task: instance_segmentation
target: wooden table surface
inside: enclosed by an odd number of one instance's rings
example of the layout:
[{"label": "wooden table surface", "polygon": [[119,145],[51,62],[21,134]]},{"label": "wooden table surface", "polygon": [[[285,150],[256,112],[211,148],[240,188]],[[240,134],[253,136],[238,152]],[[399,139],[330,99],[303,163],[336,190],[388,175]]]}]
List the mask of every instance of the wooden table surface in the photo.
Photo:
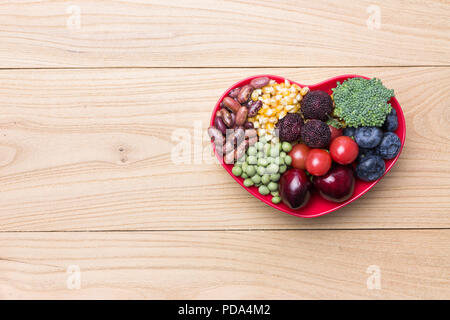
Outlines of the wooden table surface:
[{"label": "wooden table surface", "polygon": [[[8,0],[0,4],[0,299],[29,298],[100,298],[225,299],[229,298],[346,299],[450,299],[450,2],[439,0],[417,1],[308,1],[204,0],[40,1]],[[223,91],[240,78],[263,73],[277,74],[307,84],[348,73],[377,77],[394,90],[407,118],[407,139],[402,155],[392,171],[364,197],[337,212],[315,219],[300,219],[276,211],[248,195],[218,164],[211,162],[208,139],[194,136],[196,128],[205,133],[213,106]],[[171,156],[179,133],[191,138],[192,152],[183,164],[174,163]],[[203,159],[194,158],[194,150],[199,151]]]}]

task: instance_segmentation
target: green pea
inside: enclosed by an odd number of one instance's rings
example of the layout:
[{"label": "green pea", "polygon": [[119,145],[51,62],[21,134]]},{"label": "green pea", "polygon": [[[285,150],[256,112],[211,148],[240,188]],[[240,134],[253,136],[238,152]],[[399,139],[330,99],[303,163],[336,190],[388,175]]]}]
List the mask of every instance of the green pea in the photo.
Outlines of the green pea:
[{"label": "green pea", "polygon": [[265,144],[263,150],[266,156],[269,156],[271,151],[271,145],[269,144]]},{"label": "green pea", "polygon": [[265,185],[267,185],[270,181],[270,176],[268,174],[264,174],[261,179],[261,182]]},{"label": "green pea", "polygon": [[236,162],[234,165],[234,167],[241,167],[243,162]]},{"label": "green pea", "polygon": [[244,154],[242,154],[239,159],[238,158],[235,164],[242,163],[245,161],[246,157],[246,155]]},{"label": "green pea", "polygon": [[275,164],[281,165],[285,164],[285,162],[284,158],[279,157],[275,159]]},{"label": "green pea", "polygon": [[277,191],[273,191],[272,190],[271,195],[275,197],[279,196],[279,192]]},{"label": "green pea", "polygon": [[235,165],[232,169],[232,173],[236,176],[240,176],[242,173],[242,168],[238,166]]},{"label": "green pea", "polygon": [[287,165],[291,165],[292,161],[292,159],[288,154],[284,159],[284,161],[286,164]]},{"label": "green pea", "polygon": [[266,169],[267,173],[271,174],[276,173],[279,171],[279,166],[276,164],[273,163],[269,165]]},{"label": "green pea", "polygon": [[261,176],[260,176],[256,174],[252,176],[251,179],[255,184],[260,184],[261,182]]},{"label": "green pea", "polygon": [[249,187],[253,185],[255,183],[250,179],[245,179],[244,182],[244,186]]},{"label": "green pea", "polygon": [[248,149],[247,153],[249,154],[247,155],[255,156],[257,153],[257,148],[253,146],[250,146]]},{"label": "green pea", "polygon": [[280,153],[280,157],[284,158],[284,156],[285,158],[287,154],[283,151],[281,152]]},{"label": "green pea", "polygon": [[273,202],[271,203],[277,204],[281,202],[281,198],[278,196],[273,196],[271,201]]},{"label": "green pea", "polygon": [[278,184],[275,182],[271,182],[266,186],[268,187],[270,191],[277,191],[278,189]]},{"label": "green pea", "polygon": [[255,146],[257,150],[262,150],[264,145],[261,141],[259,141],[255,143]]},{"label": "green pea", "polygon": [[274,158],[277,158],[279,155],[279,150],[278,145],[274,145],[274,147],[273,145],[270,151],[270,156]]},{"label": "green pea", "polygon": [[288,142],[283,142],[282,145],[282,150],[287,153],[291,151],[292,149],[292,145]]},{"label": "green pea", "polygon": [[264,167],[268,165],[268,162],[266,158],[259,158],[257,163],[259,166],[263,166]]},{"label": "green pea", "polygon": [[241,175],[242,178],[247,179],[248,177],[248,176],[244,171]]},{"label": "green pea", "polygon": [[258,175],[262,176],[264,175],[266,170],[265,169],[264,167],[260,166],[257,168],[257,171]]},{"label": "green pea", "polygon": [[267,140],[264,136],[259,138],[259,142],[263,143],[261,144],[266,144],[267,142]]},{"label": "green pea", "polygon": [[261,185],[258,189],[259,193],[263,195],[266,195],[270,193],[269,189],[265,185]]},{"label": "green pea", "polygon": [[249,156],[247,162],[248,160],[248,164],[254,165],[252,164],[257,164],[257,160],[256,156]]},{"label": "green pea", "polygon": [[287,169],[287,166],[285,165],[281,165],[279,169],[279,173],[283,174]]},{"label": "green pea", "polygon": [[258,151],[257,157],[260,158],[265,158],[265,154],[261,151],[259,153]]},{"label": "green pea", "polygon": [[277,180],[278,182],[280,178],[280,174],[276,173],[275,174],[271,174],[270,177],[271,181],[277,182]]},{"label": "green pea", "polygon": [[268,157],[267,160],[268,164],[274,163],[275,159],[271,157]]},{"label": "green pea", "polygon": [[248,166],[248,164],[249,163],[246,162],[242,163],[241,167],[244,172],[245,172]]},{"label": "green pea", "polygon": [[246,172],[249,177],[253,177],[251,176],[255,175],[256,171],[255,166],[249,165],[247,168]]}]

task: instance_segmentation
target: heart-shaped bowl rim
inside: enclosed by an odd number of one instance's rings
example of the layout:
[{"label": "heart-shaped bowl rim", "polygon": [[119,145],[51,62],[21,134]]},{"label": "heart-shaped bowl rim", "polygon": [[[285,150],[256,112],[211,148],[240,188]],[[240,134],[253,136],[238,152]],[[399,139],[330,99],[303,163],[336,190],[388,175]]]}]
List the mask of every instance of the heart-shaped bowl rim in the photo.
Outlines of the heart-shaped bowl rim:
[{"label": "heart-shaped bowl rim", "polygon": [[[355,179],[355,187],[353,195],[346,201],[339,203],[333,202],[325,199],[320,196],[317,191],[313,190],[310,201],[303,207],[295,210],[290,208],[282,202],[278,204],[272,203],[270,194],[266,196],[261,195],[255,186],[247,187],[243,185],[243,178],[237,177],[231,172],[233,165],[224,163],[222,158],[215,149],[215,144],[211,142],[215,154],[218,160],[233,179],[237,182],[246,190],[256,198],[270,206],[281,211],[298,217],[311,218],[321,216],[337,210],[356,200],[366,193],[382,179],[393,166],[399,157],[404,145],[406,134],[406,125],[404,115],[401,107],[396,98],[394,96],[389,102],[396,111],[398,119],[398,129],[394,132],[399,136],[401,143],[401,148],[395,159],[385,160],[386,170],[382,177],[375,181],[371,182],[366,182],[359,179]],[[334,77],[316,84],[310,85],[303,85],[294,81],[275,75],[266,74],[264,75],[255,75],[239,81],[226,90],[215,105],[209,125],[213,126],[216,113],[220,108],[220,104],[232,89],[248,84],[251,80],[261,77],[267,77],[279,83],[283,82],[287,79],[290,83],[294,83],[302,87],[308,87],[312,90],[322,90],[331,95],[331,88],[335,88],[337,83],[350,78],[359,77],[366,79],[371,79],[365,76],[349,74]]]}]

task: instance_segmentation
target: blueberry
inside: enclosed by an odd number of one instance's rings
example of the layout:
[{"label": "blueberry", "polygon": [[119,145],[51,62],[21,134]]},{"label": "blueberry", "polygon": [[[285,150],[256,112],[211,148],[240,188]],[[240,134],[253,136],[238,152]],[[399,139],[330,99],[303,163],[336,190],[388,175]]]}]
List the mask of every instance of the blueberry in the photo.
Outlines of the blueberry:
[{"label": "blueberry", "polygon": [[363,158],[356,168],[356,176],[362,180],[370,182],[378,179],[384,174],[385,170],[385,164],[384,160],[380,157],[376,155],[370,155]]},{"label": "blueberry", "polygon": [[387,117],[383,125],[383,129],[386,131],[388,131],[392,132],[397,130],[398,126],[398,120],[396,111],[393,107]]},{"label": "blueberry", "polygon": [[355,140],[359,147],[364,148],[368,148],[368,149],[376,147],[381,141],[383,137],[383,132],[380,128],[376,127],[361,127],[356,129]]},{"label": "blueberry", "polygon": [[348,127],[344,129],[343,134],[344,136],[348,136],[351,137],[355,136],[355,134],[356,128],[350,127]]},{"label": "blueberry", "polygon": [[393,159],[398,153],[401,147],[401,143],[399,137],[394,133],[390,132],[386,132],[381,142],[377,148],[376,149],[377,154],[380,156],[385,159]]},{"label": "blueberry", "polygon": [[360,162],[364,157],[371,155],[376,155],[376,149],[374,148],[370,149],[364,148],[359,148],[359,153],[356,159],[356,162]]}]

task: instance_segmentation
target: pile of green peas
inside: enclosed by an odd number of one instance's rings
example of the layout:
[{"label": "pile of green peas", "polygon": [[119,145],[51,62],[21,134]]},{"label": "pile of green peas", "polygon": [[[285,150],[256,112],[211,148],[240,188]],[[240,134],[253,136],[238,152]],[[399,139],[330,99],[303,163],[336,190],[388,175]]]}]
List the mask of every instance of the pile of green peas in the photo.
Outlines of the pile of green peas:
[{"label": "pile of green peas", "polygon": [[292,146],[289,142],[275,143],[268,141],[264,137],[260,137],[258,142],[254,145],[249,147],[245,155],[237,161],[232,169],[232,173],[236,176],[241,176],[244,180],[244,185],[247,187],[256,186],[261,195],[272,194],[272,203],[277,204],[281,202],[278,190],[278,182],[281,176],[287,169],[291,165],[292,161],[291,157],[287,153],[292,150]]}]

